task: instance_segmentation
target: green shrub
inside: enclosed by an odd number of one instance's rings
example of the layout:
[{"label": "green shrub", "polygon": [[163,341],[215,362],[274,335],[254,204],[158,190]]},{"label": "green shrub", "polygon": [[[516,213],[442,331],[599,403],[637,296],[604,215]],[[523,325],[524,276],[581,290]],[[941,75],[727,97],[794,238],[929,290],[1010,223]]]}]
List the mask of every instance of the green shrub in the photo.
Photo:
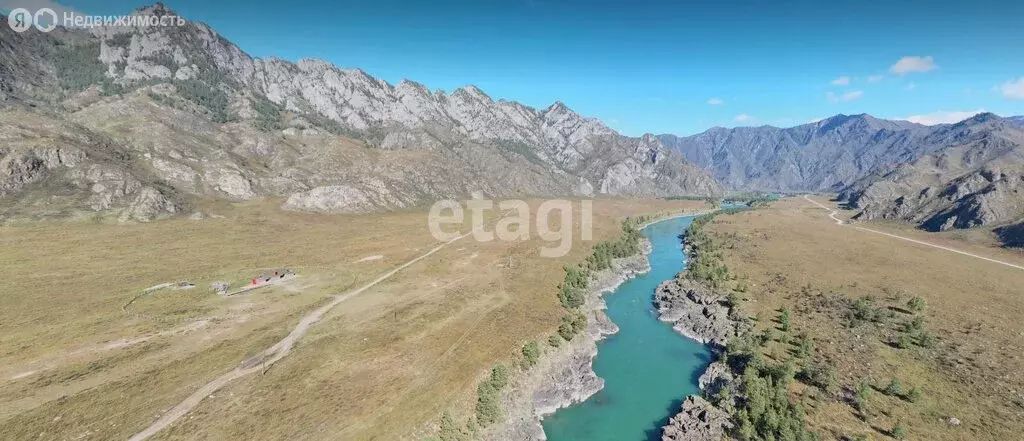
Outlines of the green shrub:
[{"label": "green shrub", "polygon": [[780,314],[779,319],[780,323],[782,332],[788,332],[790,328],[791,324],[791,314],[789,309],[783,309]]},{"label": "green shrub", "polygon": [[587,317],[583,312],[576,310],[569,310],[563,317],[558,332],[566,341],[571,341],[575,335],[586,329],[587,323]]},{"label": "green shrub", "polygon": [[906,439],[906,432],[901,422],[897,421],[894,426],[890,433],[892,437],[898,440],[902,440]]},{"label": "green shrub", "polygon": [[907,306],[911,311],[916,312],[921,312],[925,310],[927,306],[927,302],[923,298],[915,296],[908,301]]},{"label": "green shrub", "polygon": [[548,344],[552,347],[556,348],[560,347],[561,344],[564,338],[557,334],[549,336],[548,340]]},{"label": "green shrub", "polygon": [[906,397],[909,402],[914,403],[918,402],[921,398],[921,394],[920,390],[916,387],[912,387],[907,393]]},{"label": "green shrub", "polygon": [[865,380],[861,380],[858,384],[855,390],[855,406],[859,411],[864,412],[866,409],[867,400],[870,394],[870,384]]},{"label": "green shrub", "polygon": [[441,420],[439,433],[437,439],[440,441],[468,441],[469,437],[455,422],[448,411],[445,411],[442,416]]},{"label": "green shrub", "polygon": [[917,343],[922,347],[926,348],[930,348],[934,346],[936,340],[934,336],[927,331],[923,330],[918,333],[917,338]]},{"label": "green shrub", "polygon": [[476,419],[481,426],[486,426],[497,421],[501,417],[501,412],[499,402],[499,393],[488,380],[481,383],[478,387],[478,398],[476,406]]},{"label": "green shrub", "polygon": [[476,422],[470,424],[472,431],[474,431],[477,424],[485,426],[497,421],[500,417],[501,413],[499,403],[500,391],[508,384],[510,374],[507,367],[502,364],[497,364],[492,368],[490,376],[478,385],[478,398],[476,406]]},{"label": "green shrub", "polygon": [[886,388],[885,393],[890,396],[899,396],[901,393],[901,384],[897,378],[893,378]]},{"label": "green shrub", "polygon": [[504,365],[499,363],[492,368],[491,375],[489,380],[493,388],[497,390],[503,389],[508,383],[510,374],[508,368]]},{"label": "green shrub", "polygon": [[797,353],[800,358],[805,358],[812,354],[814,350],[813,342],[806,333],[800,333],[797,337],[798,352]]},{"label": "green shrub", "polygon": [[923,317],[919,316],[915,316],[912,320],[904,324],[904,332],[916,332],[924,329],[924,321]]},{"label": "green shrub", "polygon": [[536,341],[529,341],[522,349],[522,354],[524,358],[524,366],[527,368],[534,366],[539,361],[540,355],[540,351],[539,346]]}]

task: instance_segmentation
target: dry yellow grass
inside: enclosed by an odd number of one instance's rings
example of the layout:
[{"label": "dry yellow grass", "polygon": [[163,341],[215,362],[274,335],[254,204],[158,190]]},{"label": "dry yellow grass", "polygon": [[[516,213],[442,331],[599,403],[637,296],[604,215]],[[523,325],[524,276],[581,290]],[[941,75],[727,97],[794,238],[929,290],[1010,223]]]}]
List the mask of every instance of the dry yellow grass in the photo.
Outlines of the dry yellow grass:
[{"label": "dry yellow grass", "polygon": [[[1024,271],[835,224],[827,216],[828,212],[796,197],[775,203],[770,208],[717,218],[708,229],[725,247],[725,259],[733,272],[749,279],[744,311],[759,317],[758,330],[772,325],[781,307],[792,309],[794,329],[809,333],[819,354],[837,362],[841,384],[848,387],[865,378],[876,388],[868,400],[867,417],[862,420],[850,405],[834,399],[810,400],[811,389],[796,386],[794,396],[813,404],[807,419],[828,440],[863,434],[882,440],[897,421],[902,421],[910,439],[935,440],[1018,440],[1024,429],[1024,334],[1020,319],[1024,314]],[[871,223],[866,226],[1024,265],[1019,253],[988,246],[971,232],[964,241],[951,234],[934,235],[897,225]],[[913,295],[927,300],[926,328],[939,338],[934,348],[898,349],[891,344],[911,315],[900,310]],[[894,316],[877,325],[844,326],[841,307],[828,299],[857,298],[874,296],[875,306],[892,307]],[[905,391],[916,385],[924,397],[916,404],[880,393],[892,378],[899,378]],[[786,347],[777,343],[767,347],[769,357],[787,359]],[[947,422],[952,416],[963,423],[956,428]]]},{"label": "dry yellow grass", "polygon": [[[427,231],[425,212],[414,210],[369,216],[334,216],[281,212],[276,201],[259,201],[232,206],[205,207],[227,217],[202,221],[174,220],[138,225],[55,223],[8,227],[0,231],[0,263],[8,272],[0,315],[0,439],[54,438],[119,439],[141,430],[159,414],[217,375],[284,336],[302,314],[331,295],[357,286],[416,256],[437,243]],[[224,388],[157,439],[398,439],[434,420],[446,406],[465,410],[479,374],[496,361],[511,359],[525,340],[544,338],[556,328],[561,312],[554,293],[565,263],[580,261],[594,243],[576,241],[569,255],[559,259],[540,258],[538,238],[522,243],[460,241],[335,309],[298,344],[294,352],[263,376],[246,378]],[[614,238],[623,216],[700,207],[698,202],[610,199],[595,201],[594,239]],[[220,280],[243,282],[260,269],[285,266],[297,269],[301,277],[289,283],[226,299],[209,292],[208,283]],[[125,316],[120,307],[144,287],[184,279],[198,283],[193,291],[160,291],[138,301],[133,310],[159,319]],[[383,259],[359,261],[379,254]]]}]

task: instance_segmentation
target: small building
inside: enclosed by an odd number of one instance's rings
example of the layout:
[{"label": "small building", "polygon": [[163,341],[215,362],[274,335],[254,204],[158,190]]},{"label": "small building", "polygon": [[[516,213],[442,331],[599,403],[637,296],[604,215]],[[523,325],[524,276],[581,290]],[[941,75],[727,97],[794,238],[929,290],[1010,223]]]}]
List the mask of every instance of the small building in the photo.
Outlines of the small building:
[{"label": "small building", "polygon": [[274,280],[281,279],[295,275],[294,271],[288,268],[284,268],[282,269],[276,269],[272,271],[266,271],[261,273],[256,277],[252,279],[252,284],[257,285],[270,282]]}]

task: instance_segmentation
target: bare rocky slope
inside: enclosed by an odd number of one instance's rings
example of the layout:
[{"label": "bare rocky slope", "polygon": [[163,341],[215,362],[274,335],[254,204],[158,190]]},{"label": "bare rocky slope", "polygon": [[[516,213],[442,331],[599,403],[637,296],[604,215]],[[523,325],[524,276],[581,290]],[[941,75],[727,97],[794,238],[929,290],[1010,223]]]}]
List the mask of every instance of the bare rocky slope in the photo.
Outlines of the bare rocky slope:
[{"label": "bare rocky slope", "polygon": [[900,219],[916,223],[926,230],[934,231],[981,226],[992,227],[1020,221],[1024,215],[1024,130],[1011,121],[992,114],[980,114],[956,124],[939,127],[929,136],[955,140],[913,161],[880,169],[864,177],[842,191],[841,198],[860,211],[856,219]]},{"label": "bare rocky slope", "polygon": [[[490,97],[472,85],[445,94],[406,79],[394,86],[357,69],[342,69],[320,60],[255,59],[202,23],[188,22],[182,27],[110,27],[78,32],[60,28],[46,35],[32,29],[22,34],[0,26],[0,117],[4,122],[0,150],[0,217],[64,214],[115,213],[122,218],[142,220],[191,210],[191,204],[200,199],[244,200],[262,196],[281,196],[288,209],[340,212],[362,212],[412,206],[443,198],[461,197],[477,190],[492,196],[543,195],[714,196],[724,190],[705,170],[694,166],[650,135],[637,138],[622,136],[598,120],[581,116],[558,101],[544,110]],[[145,15],[177,15],[159,3],[133,12]],[[58,187],[67,194],[58,204],[47,199]],[[76,152],[68,161],[51,159],[63,149]],[[98,170],[123,175],[111,180]]]},{"label": "bare rocky slope", "polygon": [[[1024,213],[1024,117],[1003,118],[990,113],[983,113],[955,124],[924,126],[904,121],[881,120],[867,115],[840,115],[813,123],[785,129],[766,126],[729,129],[715,128],[692,137],[658,136],[665,144],[681,153],[698,165],[707,168],[727,187],[738,190],[758,190],[836,192],[853,208],[859,210],[857,219],[894,219],[908,221],[932,231],[981,226],[992,228],[1023,221]],[[1014,229],[1003,229],[1003,237]]]}]

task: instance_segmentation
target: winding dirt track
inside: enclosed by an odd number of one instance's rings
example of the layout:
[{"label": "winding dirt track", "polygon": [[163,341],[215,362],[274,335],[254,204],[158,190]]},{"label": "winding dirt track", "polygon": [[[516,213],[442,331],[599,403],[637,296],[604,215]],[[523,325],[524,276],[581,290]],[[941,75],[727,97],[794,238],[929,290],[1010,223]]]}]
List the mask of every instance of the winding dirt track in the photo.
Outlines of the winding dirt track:
[{"label": "winding dirt track", "polygon": [[[926,242],[885,232],[858,226],[850,226],[855,229],[882,235],[935,248],[942,250],[959,254],[986,261],[1003,265],[1022,270],[1024,270],[1024,266],[1019,265],[982,256]],[[836,217],[837,210],[832,209],[812,199],[808,195],[804,195],[803,198],[812,203],[825,210],[830,211],[829,216],[838,225],[846,225],[842,220]]]},{"label": "winding dirt track", "polygon": [[189,412],[205,398],[236,379],[265,369],[289,354],[294,344],[302,338],[308,330],[328,312],[338,305],[386,280],[402,270],[428,257],[452,243],[473,234],[469,232],[448,241],[386,273],[376,279],[357,289],[343,294],[335,295],[332,301],[304,316],[290,333],[283,339],[274,345],[264,350],[260,354],[245,361],[239,367],[220,376],[203,386],[164,414],[147,428],[131,437],[128,441],[142,441],[162,430]]}]

